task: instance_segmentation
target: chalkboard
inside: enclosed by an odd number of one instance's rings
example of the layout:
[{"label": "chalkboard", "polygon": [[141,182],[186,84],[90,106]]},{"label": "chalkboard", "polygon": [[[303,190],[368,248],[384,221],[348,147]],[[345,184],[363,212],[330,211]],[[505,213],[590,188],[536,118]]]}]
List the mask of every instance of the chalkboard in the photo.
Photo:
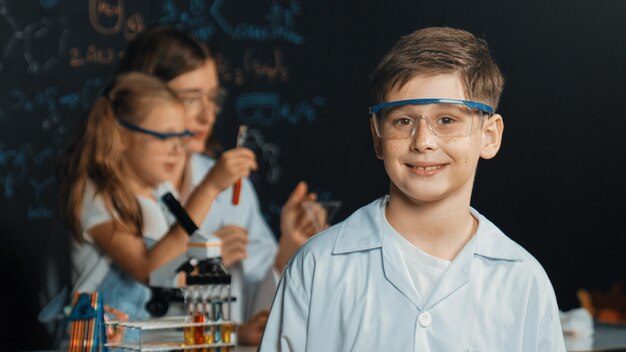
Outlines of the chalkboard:
[{"label": "chalkboard", "polygon": [[51,340],[43,327],[36,322],[43,273],[67,270],[68,262],[64,258],[67,233],[58,215],[56,165],[90,104],[110,79],[129,39],[153,24],[175,25],[210,43],[218,55],[221,81],[230,94],[216,127],[216,136],[227,149],[233,146],[238,123],[250,124],[261,169],[252,177],[269,224],[276,230],[281,206],[298,180],[306,180],[322,199],[343,201],[338,220],[388,191],[388,182],[381,162],[374,158],[367,111],[370,102],[368,86],[369,75],[386,50],[401,36],[424,26],[443,25],[464,28],[487,39],[507,81],[499,110],[505,121],[504,143],[497,158],[480,164],[472,205],[533,254],[543,264],[554,285],[562,309],[577,307],[576,288],[603,288],[626,277],[626,223],[622,203],[626,197],[622,154],[626,149],[626,122],[622,100],[626,92],[626,2],[614,0],[545,2],[501,0],[460,1],[376,0],[180,0],[137,1],[121,0],[0,0],[0,220],[2,232],[1,261],[4,286],[1,297],[14,332],[8,349],[26,350],[47,348]]}]

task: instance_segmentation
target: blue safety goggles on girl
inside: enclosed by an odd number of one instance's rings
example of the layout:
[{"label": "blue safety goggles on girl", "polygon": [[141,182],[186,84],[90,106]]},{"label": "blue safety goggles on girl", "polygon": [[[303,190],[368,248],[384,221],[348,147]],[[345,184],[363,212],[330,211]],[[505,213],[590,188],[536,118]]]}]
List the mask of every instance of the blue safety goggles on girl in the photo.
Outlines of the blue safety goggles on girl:
[{"label": "blue safety goggles on girl", "polygon": [[144,134],[150,135],[157,138],[157,139],[164,140],[172,138],[181,138],[194,136],[193,135],[192,131],[186,130],[179,132],[159,132],[152,130],[146,129],[131,123],[122,119],[117,119],[118,123],[125,128],[132,131],[137,132]]}]

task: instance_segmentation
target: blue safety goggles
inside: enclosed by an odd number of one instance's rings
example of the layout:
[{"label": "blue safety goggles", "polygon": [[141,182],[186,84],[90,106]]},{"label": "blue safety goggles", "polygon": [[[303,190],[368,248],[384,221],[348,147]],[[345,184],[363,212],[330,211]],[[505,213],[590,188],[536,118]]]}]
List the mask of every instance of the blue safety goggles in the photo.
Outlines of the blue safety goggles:
[{"label": "blue safety goggles", "polygon": [[147,129],[141,127],[119,118],[117,120],[120,125],[125,128],[132,131],[141,133],[153,136],[161,140],[165,140],[170,138],[174,138],[187,137],[193,136],[193,132],[186,130],[179,132],[160,132]]},{"label": "blue safety goggles", "polygon": [[463,100],[443,98],[428,98],[426,99],[413,99],[396,101],[381,103],[370,106],[370,114],[376,114],[382,109],[404,105],[423,105],[439,103],[448,104],[455,104],[464,105],[472,109],[476,109],[488,114],[493,114],[494,110],[491,106],[478,102]]}]

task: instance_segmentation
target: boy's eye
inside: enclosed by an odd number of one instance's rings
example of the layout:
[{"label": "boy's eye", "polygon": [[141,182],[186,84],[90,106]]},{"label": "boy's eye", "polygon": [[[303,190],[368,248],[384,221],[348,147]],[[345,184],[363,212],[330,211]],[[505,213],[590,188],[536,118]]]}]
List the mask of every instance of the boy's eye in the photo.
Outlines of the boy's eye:
[{"label": "boy's eye", "polygon": [[399,127],[412,126],[414,121],[412,119],[405,117],[398,117],[400,118],[395,118],[393,121],[393,125]]},{"label": "boy's eye", "polygon": [[442,116],[437,119],[437,123],[440,124],[445,125],[454,123],[456,119],[454,117],[448,116]]}]

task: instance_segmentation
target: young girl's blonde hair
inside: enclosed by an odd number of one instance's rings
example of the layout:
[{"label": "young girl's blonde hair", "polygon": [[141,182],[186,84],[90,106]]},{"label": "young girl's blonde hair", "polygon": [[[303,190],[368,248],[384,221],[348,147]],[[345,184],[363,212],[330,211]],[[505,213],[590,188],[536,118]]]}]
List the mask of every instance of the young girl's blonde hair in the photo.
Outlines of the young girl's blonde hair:
[{"label": "young girl's blonde hair", "polygon": [[121,178],[122,141],[121,128],[117,120],[121,119],[134,124],[141,124],[151,110],[164,103],[181,104],[174,92],[167,87],[160,79],[143,73],[133,72],[117,76],[106,94],[98,98],[92,106],[77,138],[68,150],[60,171],[61,189],[61,208],[66,222],[79,242],[83,241],[80,220],[83,199],[87,183],[92,182],[96,195],[101,196],[108,211],[125,229],[138,236],[142,235],[143,222],[141,210],[138,201]]}]

